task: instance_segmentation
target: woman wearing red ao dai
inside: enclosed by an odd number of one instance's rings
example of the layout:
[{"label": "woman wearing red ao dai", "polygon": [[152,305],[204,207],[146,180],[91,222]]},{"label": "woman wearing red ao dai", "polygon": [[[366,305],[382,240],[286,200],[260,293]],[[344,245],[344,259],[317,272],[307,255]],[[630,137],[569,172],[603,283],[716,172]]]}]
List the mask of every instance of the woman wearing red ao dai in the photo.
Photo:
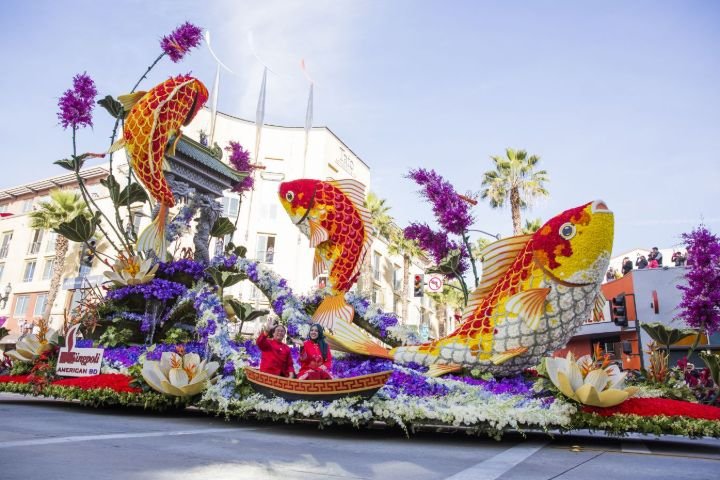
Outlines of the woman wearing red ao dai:
[{"label": "woman wearing red ao dai", "polygon": [[325,340],[324,333],[322,326],[318,324],[313,324],[310,329],[309,338],[304,342],[299,359],[301,367],[298,376],[299,379],[316,380],[323,380],[332,379],[331,369],[332,361],[332,357],[331,352]]}]

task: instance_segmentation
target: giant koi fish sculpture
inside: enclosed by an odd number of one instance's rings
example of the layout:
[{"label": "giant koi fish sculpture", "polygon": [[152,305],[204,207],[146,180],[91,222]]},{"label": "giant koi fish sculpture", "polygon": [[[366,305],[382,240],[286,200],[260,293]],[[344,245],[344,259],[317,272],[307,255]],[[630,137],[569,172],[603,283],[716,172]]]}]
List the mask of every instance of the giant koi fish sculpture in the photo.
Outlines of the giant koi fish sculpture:
[{"label": "giant koi fish sculpture", "polygon": [[353,324],[354,310],[346,301],[344,296],[358,278],[363,260],[372,241],[368,231],[370,215],[364,204],[365,186],[356,180],[322,181],[310,179],[301,179],[282,183],[279,189],[280,200],[291,219],[310,238],[310,246],[315,249],[312,271],[313,278],[327,272],[330,295],[323,299],[313,316],[313,321],[320,324],[328,330],[327,336],[332,348],[367,355],[389,358],[388,346]]},{"label": "giant koi fish sculpture", "polygon": [[391,352],[398,363],[414,362],[430,366],[430,376],[470,367],[499,376],[514,374],[537,364],[542,357],[564,346],[574,333],[603,301],[599,288],[609,263],[613,240],[614,224],[613,214],[601,200],[565,211],[550,220],[534,234],[507,238],[487,246],[480,254],[482,261],[482,281],[470,298],[460,326],[446,337],[417,346],[396,348]]},{"label": "giant koi fish sculpture", "polygon": [[188,75],[179,75],[163,82],[147,92],[139,91],[132,94],[118,97],[128,114],[124,124],[123,137],[111,147],[110,151],[118,150],[124,146],[128,154],[131,167],[140,181],[159,205],[158,213],[153,222],[138,236],[137,247],[139,251],[154,250],[159,257],[164,257],[167,247],[165,237],[165,225],[169,209],[175,205],[175,200],[164,175],[164,157],[169,139],[174,135],[175,139],[168,153],[174,155],[176,145],[181,136],[180,128],[189,124],[208,99],[208,91],[200,81]]}]

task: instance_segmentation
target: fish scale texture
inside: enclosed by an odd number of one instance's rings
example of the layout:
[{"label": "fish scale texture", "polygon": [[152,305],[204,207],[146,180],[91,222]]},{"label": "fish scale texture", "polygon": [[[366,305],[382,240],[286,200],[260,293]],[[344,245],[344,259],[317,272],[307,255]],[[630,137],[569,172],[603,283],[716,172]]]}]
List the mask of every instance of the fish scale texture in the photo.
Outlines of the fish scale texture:
[{"label": "fish scale texture", "polygon": [[191,112],[200,87],[205,88],[201,83],[189,76],[176,76],[158,85],[146,93],[137,104],[133,106],[126,120],[123,131],[127,150],[131,160],[131,164],[138,178],[148,190],[154,199],[171,207],[176,203],[162,171],[163,158],[169,138],[177,133]]},{"label": "fish scale texture", "polygon": [[319,182],[315,197],[316,207],[319,211],[320,225],[328,231],[330,244],[324,248],[334,262],[329,273],[330,284],[337,292],[347,292],[354,283],[359,273],[352,274],[357,264],[362,261],[361,256],[366,234],[364,224],[355,206],[341,190],[327,182]]}]

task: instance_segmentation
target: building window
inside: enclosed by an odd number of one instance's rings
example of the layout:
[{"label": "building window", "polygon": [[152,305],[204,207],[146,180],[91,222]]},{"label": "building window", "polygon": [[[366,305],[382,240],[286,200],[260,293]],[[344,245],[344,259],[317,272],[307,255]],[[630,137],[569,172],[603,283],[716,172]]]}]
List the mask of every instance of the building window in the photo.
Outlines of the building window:
[{"label": "building window", "polygon": [[0,213],[6,213],[8,212],[9,204],[7,203],[0,205]]},{"label": "building window", "polygon": [[6,263],[0,263],[0,280],[2,279],[3,271],[4,273],[5,264]]},{"label": "building window", "polygon": [[400,317],[401,311],[401,305],[400,296],[398,295],[393,295],[393,313],[394,313],[402,320]]},{"label": "building window", "polygon": [[402,270],[400,266],[395,265],[393,269],[393,287],[396,292],[397,292],[401,291],[402,287]]},{"label": "building window", "polygon": [[25,317],[27,314],[29,302],[29,295],[17,295],[16,300],[15,307],[13,315],[15,317]]},{"label": "building window", "polygon": [[45,252],[48,253],[54,253],[55,251],[58,236],[56,232],[52,231],[50,231],[47,236],[47,240]]},{"label": "building window", "polygon": [[275,235],[259,234],[257,238],[256,249],[256,260],[267,263],[274,263]]},{"label": "building window", "polygon": [[234,218],[238,216],[239,212],[240,202],[240,198],[230,197],[223,197],[222,201],[223,205],[223,216],[230,218]]},{"label": "building window", "polygon": [[25,200],[22,205],[22,208],[21,213],[27,213],[33,210],[33,201],[34,200],[30,199],[29,200]]},{"label": "building window", "polygon": [[33,279],[36,266],[36,261],[35,260],[26,262],[23,277],[23,282],[31,282]]},{"label": "building window", "polygon": [[137,235],[140,231],[142,221],[144,214],[141,210],[136,210],[131,212],[131,223],[128,224],[128,230],[131,230],[132,234]]},{"label": "building window", "polygon": [[378,252],[373,252],[372,269],[373,276],[374,280],[379,281],[380,279],[380,268],[381,256]]},{"label": "building window", "polygon": [[42,316],[47,304],[47,293],[43,293],[37,295],[33,312],[33,317],[37,317]]},{"label": "building window", "polygon": [[0,258],[6,258],[8,255],[10,243],[12,239],[13,233],[12,231],[3,233],[2,242],[0,246]]},{"label": "building window", "polygon": [[44,264],[44,266],[42,276],[42,280],[47,280],[51,279],[54,268],[53,269],[54,263],[54,259],[47,259]]},{"label": "building window", "polygon": [[378,289],[374,288],[373,287],[371,298],[372,303],[377,304],[379,303],[379,293]]},{"label": "building window", "polygon": [[28,255],[36,255],[40,250],[43,234],[43,230],[37,229],[33,231],[32,237],[28,249]]}]

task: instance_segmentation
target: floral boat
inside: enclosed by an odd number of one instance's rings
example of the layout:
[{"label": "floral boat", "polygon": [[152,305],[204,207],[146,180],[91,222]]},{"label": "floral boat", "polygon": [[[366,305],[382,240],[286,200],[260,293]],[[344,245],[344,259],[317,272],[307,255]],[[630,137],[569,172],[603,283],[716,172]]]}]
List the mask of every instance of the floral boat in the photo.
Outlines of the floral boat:
[{"label": "floral boat", "polygon": [[245,367],[245,376],[257,392],[270,396],[277,396],[289,400],[314,400],[329,401],[351,396],[360,396],[364,398],[370,398],[386,383],[392,374],[391,370],[366,375],[328,380],[298,380],[265,373],[251,367]]}]

